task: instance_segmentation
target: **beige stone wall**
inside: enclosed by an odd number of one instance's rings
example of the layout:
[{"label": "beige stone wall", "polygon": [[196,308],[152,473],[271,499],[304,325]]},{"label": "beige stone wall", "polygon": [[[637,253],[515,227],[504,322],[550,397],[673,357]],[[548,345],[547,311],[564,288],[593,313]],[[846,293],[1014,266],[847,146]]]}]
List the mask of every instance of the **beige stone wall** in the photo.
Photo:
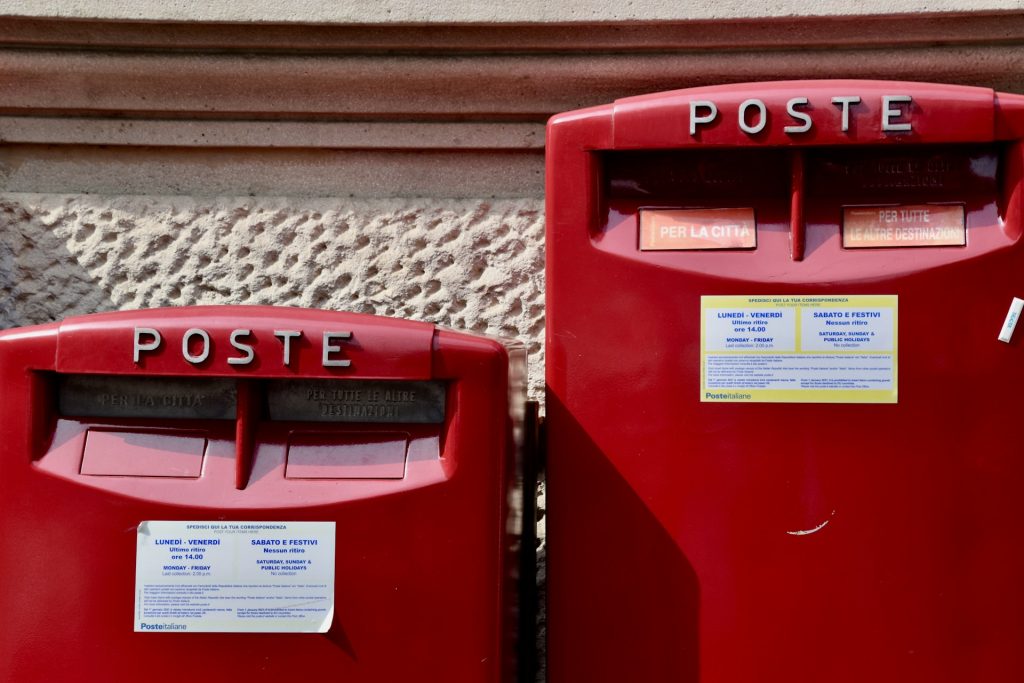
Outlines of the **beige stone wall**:
[{"label": "beige stone wall", "polygon": [[530,397],[540,400],[543,390],[543,219],[541,202],[534,199],[507,200],[311,199],[260,197],[115,196],[5,193],[0,200],[0,328],[41,323],[95,311],[203,304],[262,304],[344,310],[429,321],[449,327],[526,340],[530,355]]},{"label": "beige stone wall", "polygon": [[655,21],[776,17],[798,15],[829,16],[890,13],[946,12],[1021,9],[1021,0],[820,0],[814,3],[803,0],[632,0],[623,4],[603,0],[563,0],[559,2],[528,0],[512,3],[486,3],[473,0],[433,0],[427,3],[404,0],[375,0],[371,2],[336,2],[320,0],[293,0],[285,4],[274,0],[233,0],[229,3],[199,0],[17,0],[8,11],[14,14],[76,18],[111,18],[137,20],[339,23],[441,23],[464,22],[513,23],[534,22]]}]

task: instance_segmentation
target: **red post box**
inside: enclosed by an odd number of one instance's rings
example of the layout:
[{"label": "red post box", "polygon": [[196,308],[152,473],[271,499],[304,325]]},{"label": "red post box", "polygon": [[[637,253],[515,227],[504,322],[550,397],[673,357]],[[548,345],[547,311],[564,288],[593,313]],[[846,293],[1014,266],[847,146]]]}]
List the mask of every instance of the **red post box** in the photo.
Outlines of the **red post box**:
[{"label": "red post box", "polygon": [[7,681],[227,681],[340,680],[361,681],[509,681],[513,678],[517,563],[523,483],[516,443],[523,411],[524,351],[520,345],[444,330],[429,324],[352,314],[267,307],[200,307],[96,314],[0,333],[0,615],[0,679]]},{"label": "red post box", "polygon": [[1024,449],[1015,433],[1024,354],[1011,301],[1024,295],[1022,192],[1024,98],[983,89],[917,83],[846,80],[753,83],[659,93],[556,116],[549,124],[547,172],[548,392],[548,670],[551,683],[611,681],[849,681],[1024,681],[1024,519],[1017,507],[1024,481]]}]

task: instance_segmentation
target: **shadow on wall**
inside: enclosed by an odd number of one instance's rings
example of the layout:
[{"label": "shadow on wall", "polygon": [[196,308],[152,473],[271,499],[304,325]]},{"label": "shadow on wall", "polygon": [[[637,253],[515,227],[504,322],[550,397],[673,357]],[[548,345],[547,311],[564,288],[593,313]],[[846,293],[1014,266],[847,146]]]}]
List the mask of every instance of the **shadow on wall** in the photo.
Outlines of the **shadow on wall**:
[{"label": "shadow on wall", "polygon": [[269,304],[351,311],[422,320],[450,327],[525,340],[530,348],[531,398],[542,399],[544,309],[543,286],[543,217],[541,200],[348,199],[344,200],[230,197],[210,198],[33,194],[9,193],[0,196],[0,328],[37,324],[95,311],[203,304]]},{"label": "shadow on wall", "polygon": [[4,294],[0,300],[0,328],[46,323],[82,311],[105,311],[114,308],[109,295],[90,273],[90,267],[97,268],[106,261],[107,255],[101,252],[85,256],[85,263],[78,262],[66,242],[53,226],[42,221],[32,207],[5,199],[0,204],[0,290]]}]

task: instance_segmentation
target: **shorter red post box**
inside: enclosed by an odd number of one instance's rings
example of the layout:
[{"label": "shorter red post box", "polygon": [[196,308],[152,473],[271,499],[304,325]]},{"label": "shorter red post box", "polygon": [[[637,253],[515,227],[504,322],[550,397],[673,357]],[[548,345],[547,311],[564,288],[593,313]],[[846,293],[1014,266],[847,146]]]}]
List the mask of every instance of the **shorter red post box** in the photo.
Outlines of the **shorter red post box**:
[{"label": "shorter red post box", "polygon": [[429,324],[354,314],[265,307],[200,307],[96,314],[0,333],[0,615],[0,681],[267,681],[300,680],[494,682],[513,680],[515,667],[517,548],[522,530],[522,461],[516,440],[522,429],[525,356],[521,345],[436,328]]}]

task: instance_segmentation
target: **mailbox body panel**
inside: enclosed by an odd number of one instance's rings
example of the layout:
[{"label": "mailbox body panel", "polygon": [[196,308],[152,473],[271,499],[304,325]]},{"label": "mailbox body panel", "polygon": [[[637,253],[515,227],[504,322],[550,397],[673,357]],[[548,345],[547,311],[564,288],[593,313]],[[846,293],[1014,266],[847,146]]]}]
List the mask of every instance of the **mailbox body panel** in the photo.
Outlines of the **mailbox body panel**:
[{"label": "mailbox body panel", "polygon": [[[512,430],[521,413],[521,347],[421,325],[357,315],[295,310],[226,307],[117,314],[100,321],[88,316],[44,328],[27,328],[0,334],[0,410],[7,417],[0,426],[0,528],[2,532],[0,609],[7,623],[0,641],[0,680],[73,680],[86,671],[96,680],[279,680],[331,678],[359,681],[509,681],[514,677],[518,512],[508,502],[521,495],[521,472]],[[273,422],[256,412],[251,467],[242,488],[236,487],[237,422],[54,416],[54,385],[59,379],[62,331],[92,336],[93,358],[75,360],[74,369],[114,375],[132,370],[118,356],[107,367],[98,337],[110,336],[109,348],[129,352],[133,325],[163,329],[163,319],[206,329],[216,343],[236,328],[262,329],[278,325],[309,330],[321,323],[356,331],[366,358],[334,373],[311,371],[338,381],[385,378],[442,381],[447,388],[445,419],[435,424]],[[335,615],[328,633],[138,633],[132,629],[137,526],[144,520],[249,521],[331,521],[336,524]],[[206,440],[201,477],[95,476],[78,470],[87,429],[104,434],[157,434],[141,441],[156,448],[173,433]],[[297,444],[321,447],[335,435],[345,444],[359,443],[359,435],[379,434],[393,461],[396,432],[409,440],[404,474],[340,479],[285,477],[285,444],[298,431]],[[303,375],[269,368],[244,376],[264,383]],[[151,364],[177,376],[198,373],[173,368],[173,358],[160,356]],[[227,366],[213,375],[231,377]],[[395,371],[382,357],[407,370]],[[24,400],[37,397],[31,411]]]},{"label": "mailbox body panel", "polygon": [[[548,670],[551,683],[624,680],[736,682],[829,681],[1006,681],[1024,677],[1024,589],[1018,578],[1024,570],[1024,518],[1013,512],[1024,480],[1021,442],[1013,433],[1023,372],[1020,331],[1009,345],[995,340],[1012,297],[1019,296],[1024,249],[1019,240],[1020,144],[999,132],[1019,129],[1019,118],[999,119],[992,91],[849,81],[742,85],[655,95],[555,117],[548,126],[548,367]],[[897,295],[898,299],[898,401],[894,404],[701,402],[701,296]],[[815,179],[814,160],[872,151],[880,159],[931,152],[957,159],[993,159],[997,172],[970,165],[948,199],[965,205],[967,246],[922,249],[843,250],[840,208],[868,194],[821,186],[804,197],[808,248],[802,261],[791,258],[789,161],[793,149],[808,145],[805,172]],[[790,96],[849,93],[910,93],[926,107],[920,136],[880,140],[820,131],[810,140],[723,130],[701,140],[688,140],[684,102],[723,97],[720,113],[750,98],[763,97],[776,121]],[[758,217],[756,250],[640,252],[637,213],[644,206],[751,206]],[[716,151],[739,161],[737,176],[779,158],[781,176],[718,191],[710,183],[699,192],[685,183],[687,162],[712,158]],[[647,179],[633,187],[610,184],[650,152]],[[935,192],[917,186],[905,194],[938,202]],[[965,102],[967,124],[955,126],[958,102]],[[650,109],[642,126],[629,120]]]}]

